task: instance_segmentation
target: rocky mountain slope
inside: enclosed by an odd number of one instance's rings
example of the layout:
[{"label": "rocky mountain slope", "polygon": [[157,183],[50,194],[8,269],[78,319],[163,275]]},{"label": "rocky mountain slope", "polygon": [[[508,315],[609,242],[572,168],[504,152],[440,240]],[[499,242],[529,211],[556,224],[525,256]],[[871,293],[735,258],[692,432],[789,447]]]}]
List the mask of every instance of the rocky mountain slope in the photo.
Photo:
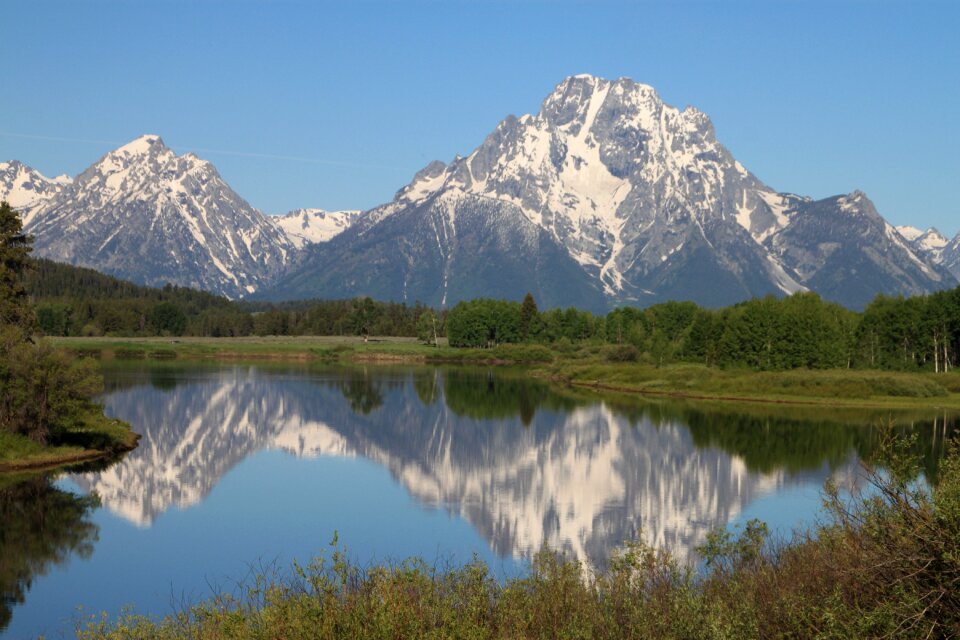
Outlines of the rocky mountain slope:
[{"label": "rocky mountain slope", "polygon": [[308,244],[326,242],[345,230],[355,222],[362,212],[358,210],[330,211],[319,209],[300,208],[279,216],[271,216],[271,221],[279,227],[295,247],[300,248]]},{"label": "rocky mountain slope", "polygon": [[819,200],[773,190],[751,173],[718,141],[709,117],[691,106],[681,110],[665,103],[653,88],[624,78],[614,81],[583,75],[568,78],[555,88],[535,115],[509,116],[470,155],[428,165],[388,203],[366,212],[299,209],[281,217],[264,216],[235,193],[210,164],[191,154],[177,156],[156,136],[144,136],[110,153],[77,177],[49,179],[17,162],[0,163],[0,195],[22,211],[38,255],[93,268],[140,283],[160,285],[170,282],[236,297],[252,295],[271,300],[367,296],[442,306],[477,297],[520,299],[529,290],[543,308],[573,306],[598,311],[625,304],[643,306],[676,298],[718,307],[756,296],[811,290],[851,308],[863,308],[877,293],[915,295],[956,286],[960,277],[960,236],[949,243],[938,233],[891,227],[861,191]]},{"label": "rocky mountain slope", "polygon": [[62,176],[52,179],[48,178],[34,169],[14,160],[7,162],[0,162],[0,200],[6,201],[16,210],[20,213],[25,225],[29,225],[37,214],[67,186],[73,181],[67,176]]},{"label": "rocky mountain slope", "polygon": [[930,228],[925,231],[909,226],[901,226],[896,229],[905,237],[917,253],[926,256],[929,261],[946,269],[956,278],[960,280],[960,232],[950,241],[935,228]]},{"label": "rocky mountain slope", "polygon": [[610,81],[585,75],[567,78],[546,98],[538,114],[504,119],[478,149],[447,164],[432,162],[388,203],[369,212],[358,224],[322,246],[307,249],[307,258],[267,294],[274,299],[363,295],[447,305],[477,295],[516,298],[529,289],[547,306],[577,305],[597,309],[624,303],[644,305],[670,299],[688,299],[715,307],[751,297],[812,289],[849,306],[860,307],[878,292],[916,294],[955,285],[957,280],[917,251],[881,217],[861,192],[817,201],[772,190],[747,170],[717,140],[709,117],[692,107],[681,110],[665,104],[653,88],[625,79]]},{"label": "rocky mountain slope", "polygon": [[162,286],[168,282],[206,290],[236,298],[248,294],[278,277],[290,260],[296,247],[283,232],[230,188],[211,164],[190,153],[178,157],[155,135],[145,135],[109,153],[73,180],[42,181],[37,173],[21,167],[18,174],[31,177],[17,181],[26,230],[34,236],[36,255],[87,267],[147,285]]}]

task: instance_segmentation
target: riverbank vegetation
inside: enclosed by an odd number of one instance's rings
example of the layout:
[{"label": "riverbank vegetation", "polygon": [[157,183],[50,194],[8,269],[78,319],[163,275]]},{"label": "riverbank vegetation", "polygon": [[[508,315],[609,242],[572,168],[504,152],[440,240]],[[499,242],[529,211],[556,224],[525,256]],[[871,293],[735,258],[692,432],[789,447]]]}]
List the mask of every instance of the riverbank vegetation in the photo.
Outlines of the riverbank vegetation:
[{"label": "riverbank vegetation", "polygon": [[22,279],[29,268],[30,237],[23,235],[19,216],[5,202],[0,204],[0,471],[80,461],[131,448],[136,440],[127,425],[104,416],[101,408],[90,399],[103,388],[95,360],[78,360],[37,337],[36,313],[28,298]]},{"label": "riverbank vegetation", "polygon": [[716,530],[698,550],[704,564],[699,570],[640,542],[628,543],[603,570],[592,571],[571,558],[545,550],[536,556],[527,575],[500,582],[485,564],[476,560],[462,567],[436,568],[414,559],[395,564],[360,568],[336,545],[330,555],[288,572],[262,575],[235,592],[221,594],[159,621],[129,613],[114,620],[103,618],[84,621],[76,634],[83,640],[131,638],[476,638],[948,638],[960,636],[960,459],[954,449],[932,489],[917,481],[915,461],[905,453],[910,443],[884,447],[883,467],[869,467],[864,491],[852,497],[829,484],[825,492],[826,518],[815,528],[784,543],[771,540],[764,524],[751,520],[738,535]]},{"label": "riverbank vegetation", "polygon": [[594,391],[615,391],[708,400],[857,407],[940,409],[960,410],[960,372],[944,374],[879,370],[817,370],[755,371],[750,369],[710,367],[694,363],[673,363],[660,366],[644,361],[620,361],[610,355],[622,347],[599,344],[505,344],[489,348],[449,348],[441,338],[439,347],[419,343],[414,338],[374,338],[365,343],[360,337],[303,337],[190,338],[51,338],[56,345],[78,354],[119,361],[163,362],[173,360],[256,362],[300,362],[320,365],[339,364],[355,366],[401,364],[416,364],[523,367],[527,375],[564,386],[577,386]]},{"label": "riverbank vegetation", "polygon": [[952,372],[960,352],[960,288],[910,298],[879,296],[861,313],[825,301],[813,293],[800,293],[782,299],[770,296],[719,309],[706,309],[690,302],[667,302],[643,309],[623,307],[601,315],[571,308],[540,311],[531,295],[521,302],[480,299],[459,303],[451,309],[433,310],[423,305],[373,301],[369,298],[327,301],[301,301],[284,303],[234,302],[210,294],[172,286],[156,289],[133,285],[90,270],[39,260],[25,282],[36,305],[37,326],[48,336],[175,337],[337,336],[343,338],[388,336],[418,338],[425,345],[449,344],[453,348],[487,349],[509,344],[546,345],[563,351],[585,345],[606,345],[605,357],[609,362],[650,364],[658,367],[674,363],[697,363],[716,368],[779,371],[798,369],[863,369]]}]

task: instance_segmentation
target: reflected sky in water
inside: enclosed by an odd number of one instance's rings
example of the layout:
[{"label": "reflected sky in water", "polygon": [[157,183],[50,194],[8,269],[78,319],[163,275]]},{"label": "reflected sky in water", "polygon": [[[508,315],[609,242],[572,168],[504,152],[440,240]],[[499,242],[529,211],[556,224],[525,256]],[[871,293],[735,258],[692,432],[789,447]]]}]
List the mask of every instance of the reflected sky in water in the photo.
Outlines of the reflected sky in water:
[{"label": "reflected sky in water", "polygon": [[[515,575],[542,545],[560,549],[594,567],[603,567],[614,547],[639,535],[688,559],[710,529],[759,517],[786,531],[810,521],[819,506],[819,488],[831,474],[845,480],[854,477],[858,459],[876,443],[869,416],[838,422],[835,412],[828,416],[722,409],[707,411],[681,404],[598,397],[554,389],[508,370],[275,367],[135,364],[107,370],[106,413],[129,421],[143,436],[139,448],[108,469],[61,476],[49,490],[56,499],[78,500],[95,493],[102,506],[78,514],[85,529],[95,528],[97,538],[87,553],[73,553],[69,547],[19,586],[24,603],[14,605],[6,637],[69,634],[78,603],[88,612],[117,612],[124,604],[135,604],[138,611],[162,614],[211,593],[211,588],[229,588],[262,565],[286,569],[293,559],[308,560],[326,548],[335,531],[360,564],[419,555],[438,565],[463,562],[478,554],[501,576]],[[951,421],[920,425],[921,443],[936,455]]]}]

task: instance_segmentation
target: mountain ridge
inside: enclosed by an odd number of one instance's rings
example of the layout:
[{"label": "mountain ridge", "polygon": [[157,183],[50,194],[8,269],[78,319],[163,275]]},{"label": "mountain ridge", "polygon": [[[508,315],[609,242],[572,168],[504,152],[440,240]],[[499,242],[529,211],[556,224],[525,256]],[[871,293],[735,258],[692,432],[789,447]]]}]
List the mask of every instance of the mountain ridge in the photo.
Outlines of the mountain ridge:
[{"label": "mountain ridge", "polygon": [[155,134],[141,137],[109,153],[77,177],[50,179],[18,162],[0,163],[0,198],[10,197],[22,213],[39,255],[96,269],[146,285],[179,284],[230,296],[270,300],[369,296],[445,307],[472,297],[520,298],[529,291],[546,307],[579,306],[597,312],[622,304],[644,306],[677,298],[716,308],[754,297],[812,290],[833,301],[861,309],[878,293],[916,295],[955,286],[960,275],[960,240],[889,225],[862,191],[819,199],[773,190],[744,167],[718,140],[711,118],[694,107],[677,108],[665,103],[653,87],[625,78],[610,81],[583,73],[558,83],[535,114],[505,117],[470,154],[428,164],[387,203],[362,212],[297,209],[283,216],[265,216],[232,191],[212,164],[190,153],[177,157]]},{"label": "mountain ridge", "polygon": [[[612,82],[584,74],[565,79],[548,95],[537,114],[506,117],[474,151],[447,164],[435,160],[423,169],[388,203],[368,211],[354,231],[322,247],[308,248],[299,264],[262,296],[271,299],[373,294],[443,306],[466,298],[456,283],[476,276],[457,260],[485,246],[475,220],[481,210],[498,217],[499,245],[529,248],[530,224],[546,232],[526,262],[537,263],[541,255],[565,254],[577,267],[561,269],[562,277],[539,274],[539,289],[549,291],[571,288],[580,294],[547,302],[547,306],[567,306],[591,289],[602,291],[602,301],[587,295],[591,311],[620,304],[646,305],[671,299],[689,299],[708,306],[721,306],[764,294],[784,295],[813,288],[829,299],[862,308],[877,293],[920,294],[957,284],[956,278],[911,247],[860,192],[818,200],[775,191],[756,178],[717,141],[710,117],[692,106],[681,110],[664,103],[653,88],[624,78]],[[486,278],[488,282],[510,283],[531,278],[512,263]],[[488,297],[517,297],[508,285],[487,287]],[[839,253],[830,245],[830,234],[846,237],[849,244]],[[406,233],[402,239],[390,218],[403,219]],[[369,258],[362,265],[350,260],[359,249]],[[486,264],[496,264],[503,252],[495,248]]]},{"label": "mountain ridge", "polygon": [[236,298],[249,293],[278,276],[290,259],[294,248],[286,236],[228,186],[213,164],[189,153],[177,157],[157,135],[147,134],[109,152],[24,217],[26,231],[34,236],[35,254],[129,279],[139,284],[158,286],[170,283],[202,289]]}]

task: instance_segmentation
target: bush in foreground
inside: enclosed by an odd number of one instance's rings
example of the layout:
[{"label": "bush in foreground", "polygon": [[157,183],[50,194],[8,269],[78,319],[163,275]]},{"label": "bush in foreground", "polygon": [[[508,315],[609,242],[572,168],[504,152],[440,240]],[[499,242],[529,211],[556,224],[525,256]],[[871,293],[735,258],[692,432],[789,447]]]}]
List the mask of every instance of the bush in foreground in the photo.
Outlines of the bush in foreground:
[{"label": "bush in foreground", "polygon": [[829,485],[825,494],[828,522],[790,544],[771,544],[764,524],[751,521],[739,536],[716,531],[699,550],[705,565],[699,573],[668,554],[639,543],[627,544],[604,571],[593,575],[577,562],[545,550],[536,556],[527,576],[499,583],[482,562],[440,571],[417,560],[363,570],[349,563],[340,549],[306,567],[295,566],[291,576],[261,575],[240,594],[221,595],[161,621],[129,614],[115,620],[92,620],[76,634],[84,640],[131,638],[713,638],[960,638],[960,456],[955,448],[944,464],[938,484],[931,490],[915,480],[917,467],[904,453],[905,447],[887,448],[886,470],[867,469],[868,491],[850,497]]}]

